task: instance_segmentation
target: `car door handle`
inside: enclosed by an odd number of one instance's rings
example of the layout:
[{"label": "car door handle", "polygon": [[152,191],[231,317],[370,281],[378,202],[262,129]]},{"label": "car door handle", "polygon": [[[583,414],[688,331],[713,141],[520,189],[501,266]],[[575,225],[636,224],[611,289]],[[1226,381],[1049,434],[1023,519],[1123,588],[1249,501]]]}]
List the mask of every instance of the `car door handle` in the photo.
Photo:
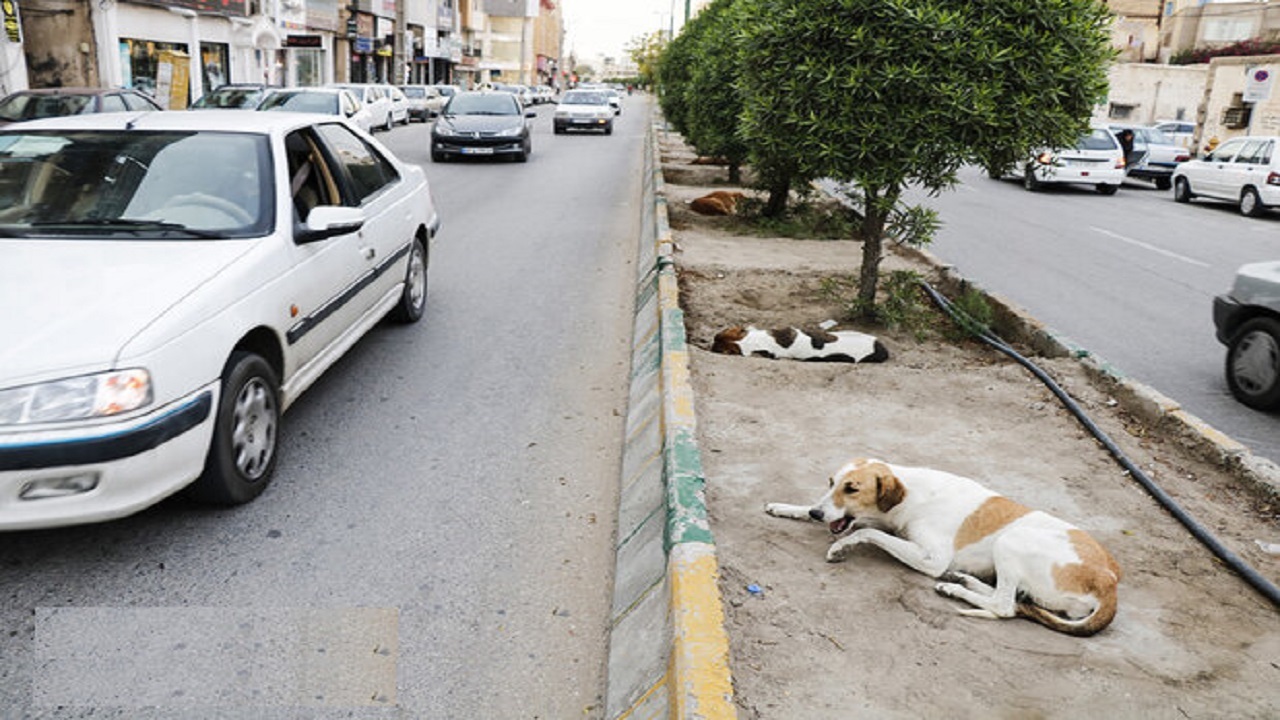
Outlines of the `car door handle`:
[{"label": "car door handle", "polygon": [[361,249],[364,256],[367,260],[373,260],[376,256],[376,249],[372,247],[366,247]]}]

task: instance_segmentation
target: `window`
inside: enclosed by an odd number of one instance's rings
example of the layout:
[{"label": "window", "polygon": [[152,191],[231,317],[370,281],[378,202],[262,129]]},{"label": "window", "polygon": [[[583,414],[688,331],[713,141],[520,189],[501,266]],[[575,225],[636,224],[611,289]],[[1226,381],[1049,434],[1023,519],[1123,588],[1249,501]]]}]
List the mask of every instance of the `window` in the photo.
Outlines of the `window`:
[{"label": "window", "polygon": [[123,112],[128,109],[122,96],[115,94],[102,96],[101,100],[102,104],[102,112]]},{"label": "window", "polygon": [[1204,158],[1208,161],[1213,162],[1229,162],[1232,158],[1241,148],[1244,144],[1244,140],[1238,139],[1227,141]]},{"label": "window", "polygon": [[336,124],[325,124],[317,127],[319,133],[334,152],[338,162],[345,170],[355,197],[346,204],[361,205],[388,185],[400,179],[394,167],[365,142],[344,126]]},{"label": "window", "polygon": [[1271,142],[1260,140],[1252,140],[1247,142],[1239,154],[1235,159],[1235,163],[1269,163],[1271,152]]}]

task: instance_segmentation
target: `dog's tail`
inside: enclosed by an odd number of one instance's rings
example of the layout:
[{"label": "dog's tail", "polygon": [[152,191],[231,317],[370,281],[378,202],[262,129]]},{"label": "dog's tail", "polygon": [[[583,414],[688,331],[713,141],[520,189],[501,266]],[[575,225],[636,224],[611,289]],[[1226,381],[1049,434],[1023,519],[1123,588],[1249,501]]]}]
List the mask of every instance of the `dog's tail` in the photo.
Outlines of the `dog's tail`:
[{"label": "dog's tail", "polygon": [[1079,619],[1067,619],[1050,610],[1028,602],[1019,602],[1017,606],[1017,614],[1040,623],[1051,629],[1070,635],[1083,637],[1092,636],[1106,627],[1112,622],[1117,610],[1117,597],[1114,585],[1107,588],[1099,588],[1095,593],[1098,603],[1093,612]]}]

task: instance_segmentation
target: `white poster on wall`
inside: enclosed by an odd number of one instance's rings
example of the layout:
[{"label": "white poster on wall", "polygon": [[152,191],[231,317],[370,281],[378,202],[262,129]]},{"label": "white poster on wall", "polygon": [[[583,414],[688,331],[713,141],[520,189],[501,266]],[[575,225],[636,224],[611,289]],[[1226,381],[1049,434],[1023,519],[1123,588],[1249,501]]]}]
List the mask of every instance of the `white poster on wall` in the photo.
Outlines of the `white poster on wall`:
[{"label": "white poster on wall", "polygon": [[1246,83],[1243,95],[1243,101],[1254,103],[1269,100],[1271,95],[1271,88],[1276,72],[1275,68],[1263,66],[1251,66],[1246,71]]}]

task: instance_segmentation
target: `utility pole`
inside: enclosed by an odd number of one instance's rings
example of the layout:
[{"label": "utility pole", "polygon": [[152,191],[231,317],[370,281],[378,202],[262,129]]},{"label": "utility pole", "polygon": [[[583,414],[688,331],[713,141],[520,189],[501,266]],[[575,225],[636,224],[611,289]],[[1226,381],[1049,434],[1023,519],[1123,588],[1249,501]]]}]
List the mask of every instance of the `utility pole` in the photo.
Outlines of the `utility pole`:
[{"label": "utility pole", "polygon": [[411,49],[406,48],[407,35],[406,30],[406,16],[405,7],[408,0],[396,0],[395,9],[395,24],[391,78],[387,78],[390,84],[397,85],[405,84],[408,80],[406,76],[407,61],[406,57],[410,57]]}]

